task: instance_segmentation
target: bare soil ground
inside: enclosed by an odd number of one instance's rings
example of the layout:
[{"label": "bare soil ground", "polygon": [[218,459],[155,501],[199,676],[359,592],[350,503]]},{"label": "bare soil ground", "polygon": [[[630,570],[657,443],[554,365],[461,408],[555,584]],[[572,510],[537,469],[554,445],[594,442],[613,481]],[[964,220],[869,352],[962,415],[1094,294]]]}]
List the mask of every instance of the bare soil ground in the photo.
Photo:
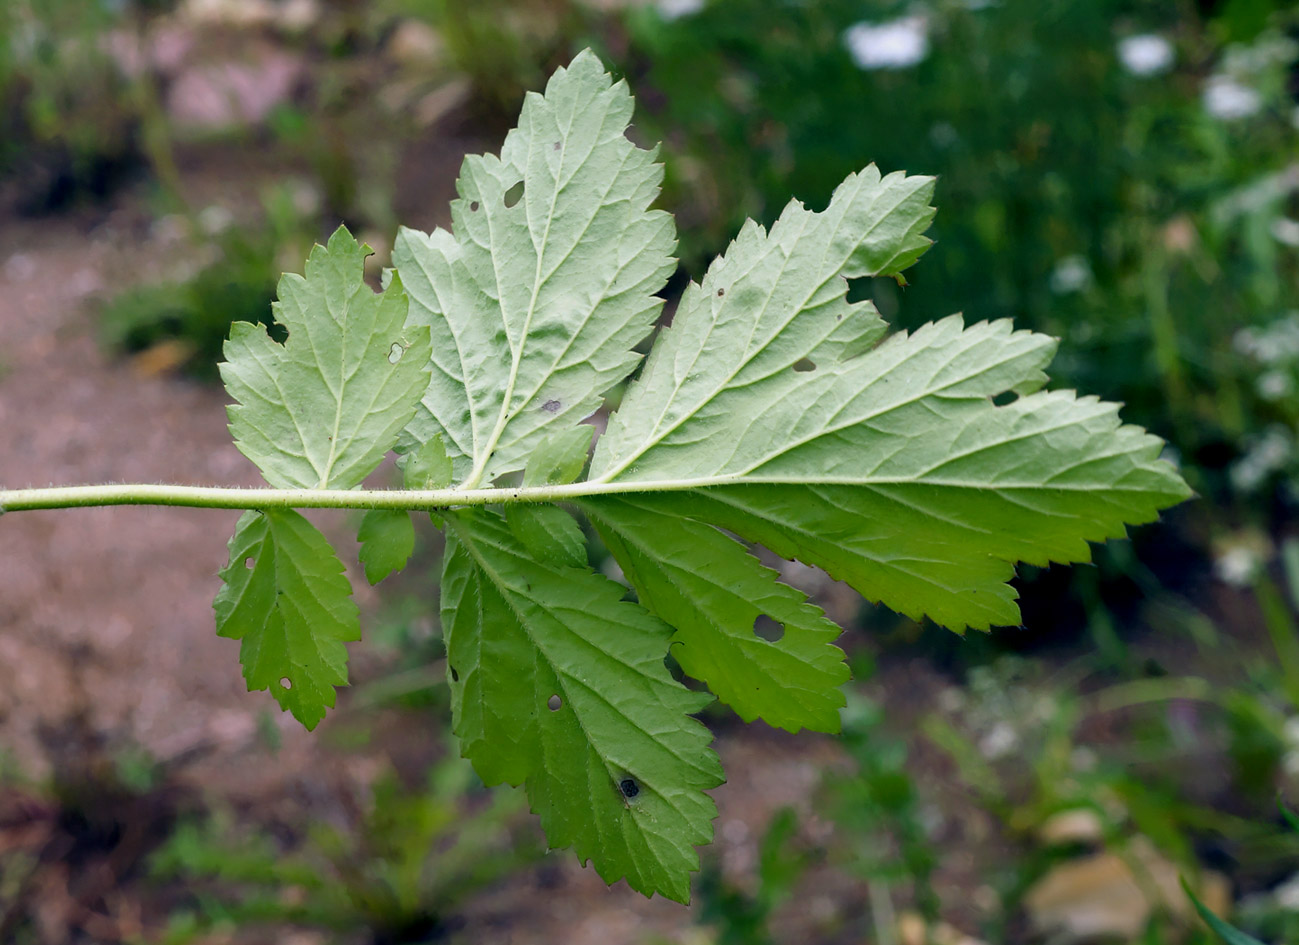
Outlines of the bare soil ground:
[{"label": "bare soil ground", "polygon": [[[210,605],[225,542],[238,513],[125,507],[5,515],[0,563],[0,741],[22,769],[38,777],[51,771],[50,747],[42,736],[82,717],[104,737],[137,744],[165,760],[203,743],[223,744],[246,728],[254,708],[246,703],[232,644],[213,635]],[[258,474],[229,443],[220,391],[166,376],[141,376],[128,362],[108,360],[95,343],[88,301],[132,279],[149,277],[151,248],[114,226],[112,216],[85,233],[73,221],[8,223],[0,230],[0,328],[4,374],[0,378],[1,480],[9,487],[126,481],[253,485]]]}]

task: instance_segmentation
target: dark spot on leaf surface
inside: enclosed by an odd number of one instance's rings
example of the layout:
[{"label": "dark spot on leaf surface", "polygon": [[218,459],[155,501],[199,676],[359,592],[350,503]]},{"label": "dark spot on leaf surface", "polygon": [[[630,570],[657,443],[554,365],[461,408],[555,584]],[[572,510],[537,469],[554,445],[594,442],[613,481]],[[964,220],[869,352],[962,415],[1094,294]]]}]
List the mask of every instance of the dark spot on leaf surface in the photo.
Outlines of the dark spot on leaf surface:
[{"label": "dark spot on leaf surface", "polygon": [[719,288],[716,294],[719,298],[725,295],[725,288]]},{"label": "dark spot on leaf surface", "polygon": [[542,404],[541,410],[553,414],[557,413],[561,409],[562,405],[560,401],[555,399],[551,399]]},{"label": "dark spot on leaf surface", "polygon": [[504,195],[503,201],[506,208],[511,208],[517,204],[521,198],[524,192],[524,183],[521,181],[511,187]]},{"label": "dark spot on leaf surface", "polygon": [[450,667],[450,671],[451,677],[453,682],[459,682],[459,676],[458,672],[454,667]]},{"label": "dark spot on leaf surface", "polygon": [[553,147],[554,150],[557,151],[561,150],[561,141],[555,141]]},{"label": "dark spot on leaf surface", "polygon": [[476,201],[472,201],[469,208],[471,212],[476,212],[479,207],[479,203]]},{"label": "dark spot on leaf surface", "polygon": [[562,706],[562,699],[557,693],[549,697],[547,704],[550,711],[558,711]]},{"label": "dark spot on leaf surface", "polygon": [[638,784],[633,778],[624,778],[619,783],[619,790],[625,798],[631,799],[636,797],[641,792]]},{"label": "dark spot on leaf surface", "polygon": [[793,371],[801,373],[815,371],[817,366],[811,359],[804,357],[795,362],[793,366]]}]

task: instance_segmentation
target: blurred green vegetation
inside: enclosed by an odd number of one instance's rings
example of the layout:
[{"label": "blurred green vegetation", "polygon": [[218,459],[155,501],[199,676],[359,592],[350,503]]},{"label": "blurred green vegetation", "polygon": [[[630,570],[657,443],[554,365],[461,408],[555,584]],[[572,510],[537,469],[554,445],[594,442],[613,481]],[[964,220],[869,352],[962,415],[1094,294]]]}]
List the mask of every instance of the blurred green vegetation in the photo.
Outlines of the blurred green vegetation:
[{"label": "blurred green vegetation", "polygon": [[[781,940],[777,931],[825,889],[839,887],[838,897],[819,918],[817,941],[873,941],[882,945],[1085,941],[1089,942],[1206,945],[1218,939],[1198,922],[1178,879],[1249,935],[1281,944],[1299,937],[1299,914],[1294,908],[1299,845],[1292,819],[1267,790],[1258,805],[1248,803],[1253,789],[1275,785],[1283,766],[1293,771],[1299,740],[1272,730],[1262,717],[1297,710],[1276,702],[1277,678],[1238,688],[1187,675],[1107,685],[1088,659],[1062,666],[1007,656],[972,672],[966,684],[942,690],[919,724],[923,737],[890,721],[863,664],[849,698],[842,738],[848,764],[827,767],[808,811],[780,810],[757,842],[756,866],[745,882],[726,876],[714,852],[696,889],[701,942],[758,945]],[[1248,764],[1216,770],[1217,760],[1250,740],[1253,724],[1282,740],[1266,771]],[[1245,895],[1232,907],[1232,885]],[[1111,728],[1121,718],[1121,738]]]},{"label": "blurred green vegetation", "polygon": [[214,931],[274,927],[319,928],[340,934],[363,932],[374,941],[397,945],[435,940],[445,934],[455,912],[474,893],[538,861],[543,851],[532,834],[516,829],[524,801],[517,792],[485,792],[467,762],[453,756],[430,767],[425,783],[407,787],[391,770],[376,779],[354,822],[343,825],[316,822],[299,839],[287,846],[248,826],[248,819],[225,810],[180,824],[151,861],[157,879],[183,883],[187,904],[174,910],[162,941],[171,944],[209,940]]},{"label": "blurred green vegetation", "polygon": [[116,351],[152,353],[167,368],[183,367],[195,376],[215,381],[225,339],[234,320],[265,324],[277,340],[284,340],[284,330],[274,322],[272,307],[281,270],[289,253],[301,253],[303,259],[311,246],[315,222],[297,208],[292,184],[270,188],[264,193],[262,218],[248,226],[236,225],[219,214],[209,214],[220,227],[210,227],[200,259],[188,277],[129,287],[105,303],[99,318],[100,341]]},{"label": "blurred green vegetation", "polygon": [[[1127,403],[1125,418],[1169,437],[1195,487],[1230,514],[1245,507],[1266,515],[1278,501],[1293,512],[1294,438],[1294,353],[1279,343],[1299,302],[1299,173],[1294,68],[1299,55],[1299,17],[1287,4],[1229,3],[1208,19],[1183,2],[1039,0],[887,2],[715,0],[692,14],[668,18],[652,3],[629,12],[625,68],[641,92],[640,130],[647,139],[664,139],[668,170],[666,200],[676,212],[687,267],[695,277],[748,216],[770,224],[791,195],[820,207],[843,176],[866,164],[939,176],[933,248],[901,289],[890,281],[860,287],[896,325],[912,327],[960,308],[972,320],[1006,317],[1063,339],[1053,373],[1056,382]],[[862,69],[854,62],[854,38],[885,58],[900,34],[924,48],[911,64]],[[893,34],[861,38],[861,26],[892,26]]]}]

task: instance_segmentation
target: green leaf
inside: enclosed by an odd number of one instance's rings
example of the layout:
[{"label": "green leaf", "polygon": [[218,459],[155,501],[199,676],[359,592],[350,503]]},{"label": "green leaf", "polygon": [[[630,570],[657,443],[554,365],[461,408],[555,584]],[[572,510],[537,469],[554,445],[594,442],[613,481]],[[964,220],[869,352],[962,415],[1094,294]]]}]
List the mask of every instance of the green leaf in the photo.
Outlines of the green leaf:
[{"label": "green leaf", "polygon": [[1181,877],[1180,882],[1185,893],[1199,915],[1215,934],[1227,945],[1265,945],[1260,940],[1248,935],[1229,925],[1209,910],[1198,898],[1187,883],[1185,879]]},{"label": "green leaf", "polygon": [[520,545],[499,513],[486,510],[447,512],[448,534],[441,603],[457,736],[485,783],[525,783],[533,810],[539,814],[551,846],[573,846],[581,860],[591,859],[607,883],[624,876],[633,888],[687,902],[690,872],[699,867],[695,845],[710,842],[715,806],[705,791],[722,783],[722,772],[705,728],[689,716],[710,700],[675,683],[663,665],[671,629],[635,604],[621,600],[624,588],[590,571],[554,562],[563,555],[537,556]]},{"label": "green leaf", "polygon": [[576,481],[585,467],[595,429],[588,425],[580,425],[573,428],[558,431],[545,439],[533,450],[527,461],[523,477],[523,485],[528,486],[567,484]]},{"label": "green leaf", "polygon": [[1278,808],[1282,816],[1283,821],[1295,832],[1299,832],[1299,816],[1286,807],[1279,794],[1278,797]]},{"label": "green leaf", "polygon": [[[827,732],[838,731],[845,698],[839,687],[850,677],[842,652],[832,644],[842,631],[798,591],[778,581],[777,573],[764,567],[737,543],[714,528],[635,498],[602,497],[581,501],[580,506],[592,520],[645,607],[677,629],[672,639],[672,653],[685,672],[707,684],[709,689],[746,721],[761,717],[770,725],[794,731],[804,727]],[[766,640],[755,632],[755,624],[764,614],[782,630],[779,640]]]},{"label": "green leaf", "polygon": [[588,563],[585,538],[576,520],[560,508],[544,505],[509,505],[503,513],[511,534],[536,558],[576,567],[586,567]]},{"label": "green leaf", "polygon": [[345,643],[361,639],[358,614],[343,567],[325,538],[305,518],[293,511],[244,512],[229,545],[231,559],[220,575],[225,584],[214,601],[218,635],[241,641],[240,657],[249,691],[269,689],[282,707],[291,712],[307,729],[313,729],[335,703],[335,687],[347,684],[347,653]]},{"label": "green leaf", "polygon": [[403,456],[401,464],[405,488],[412,490],[433,490],[445,488],[451,484],[453,472],[451,461],[441,437],[435,435],[416,450]]},{"label": "green leaf", "polygon": [[[763,413],[780,408],[779,398],[794,395],[786,410],[801,412],[811,381],[823,385],[839,365],[872,348],[886,328],[871,302],[847,303],[847,279],[892,272],[924,250],[915,234],[932,220],[933,179],[893,173],[883,178],[874,166],[847,178],[836,190],[826,211],[815,213],[792,200],[768,234],[757,223],[747,222],[727,253],[712,264],[701,285],[688,286],[671,324],[656,340],[642,375],[629,389],[596,449],[591,476],[646,479],[648,450],[657,447],[658,457],[706,427],[725,435],[742,426],[754,437],[764,433]],[[696,472],[691,460],[704,453],[703,471],[712,472],[719,454],[725,454],[735,444],[709,436],[689,456],[666,461],[677,477]]]},{"label": "green leaf", "polygon": [[364,259],[372,250],[359,244],[340,226],[325,247],[315,246],[308,260],[305,277],[287,273],[281,278],[275,316],[289,334],[284,345],[271,340],[264,326],[241,322],[233,323],[220,370],[227,390],[237,403],[229,407],[230,428],[239,449],[260,468],[270,485],[282,488],[353,488],[375,469],[412,416],[428,382],[430,346],[427,328],[406,325],[407,299],[397,280],[383,294],[375,294],[363,281]]},{"label": "green leaf", "polygon": [[[430,510],[449,529],[442,600],[457,729],[485,780],[524,783],[554,845],[572,845],[608,879],[625,875],[635,888],[683,899],[714,809],[704,792],[721,778],[705,732],[689,716],[703,700],[672,681],[663,663],[670,645],[682,666],[748,719],[761,717],[777,727],[835,730],[846,674],[833,623],[745,550],[746,541],[820,568],[902,613],[958,629],[1017,623],[1014,565],[1088,560],[1091,547],[1190,495],[1154,437],[1119,422],[1116,405],[1043,388],[1056,341],[997,322],[968,325],[958,316],[892,336],[870,302],[848,302],[848,279],[897,278],[927,250],[934,180],[868,168],[847,178],[820,213],[792,201],[769,231],[750,222],[697,286],[692,283],[592,453],[587,482],[581,478],[603,394],[630,375],[663,303],[654,296],[674,267],[672,218],[649,208],[663,176],[653,154],[626,139],[632,98],[587,51],[528,99],[499,156],[465,158],[449,231],[399,233],[392,277],[383,296],[360,292],[361,249],[341,235],[314,256],[304,281],[287,276],[285,348],[243,328],[232,336],[227,374],[235,435],[276,484],[354,486],[396,439],[409,489],[454,488],[474,503],[495,485],[505,510]],[[372,313],[378,348],[387,352],[395,329],[418,376],[380,386],[395,373],[328,370],[348,360],[353,329],[323,347],[343,306]],[[579,523],[544,500],[574,502],[594,521],[640,599],[589,569]],[[378,537],[396,519],[367,518],[366,573],[387,573],[401,557],[397,543]],[[373,440],[371,451],[327,435],[338,417]],[[289,372],[290,405],[264,379],[275,366]],[[324,313],[319,334],[299,316],[309,303]]]},{"label": "green leaf", "polygon": [[[604,392],[627,376],[640,360],[632,348],[650,332],[663,302],[654,296],[673,269],[674,223],[666,212],[647,209],[658,192],[663,173],[652,152],[635,147],[624,135],[634,106],[624,82],[614,83],[589,50],[552,76],[544,96],[528,94],[517,128],[508,135],[500,156],[467,156],[457,183],[460,198],[452,203],[453,232],[400,230],[392,257],[411,298],[411,320],[430,327],[433,339],[433,374],[421,407],[403,437],[402,450],[409,450],[441,433],[461,485],[476,486],[523,467],[530,453],[552,431],[571,428],[597,410]],[[512,205],[507,197],[522,182],[523,193]]]},{"label": "green leaf", "polygon": [[[1115,537],[1189,494],[1154,437],[1118,423],[1116,406],[1065,392],[1040,393],[1056,342],[1000,323],[967,325],[958,317],[893,337],[871,303],[847,301],[848,279],[899,275],[927,249],[933,179],[867,169],[846,179],[822,213],[792,202],[769,232],[752,222],[682,301],[595,447],[587,485],[577,483],[591,441],[582,422],[636,362],[632,350],[660,306],[651,296],[670,269],[671,222],[647,207],[660,182],[659,169],[623,136],[632,101],[587,52],[528,101],[500,156],[465,160],[451,232],[400,233],[393,258],[412,299],[412,320],[431,329],[434,374],[400,449],[443,437],[459,489],[476,489],[524,469],[522,486],[500,491],[507,512],[451,512],[443,602],[458,730],[485,779],[527,783],[553,844],[573,843],[607,877],[627,874],[636,888],[684,898],[687,862],[601,838],[627,838],[626,809],[609,787],[626,761],[594,733],[614,719],[639,735],[629,745],[680,735],[682,722],[660,716],[661,697],[622,698],[638,677],[608,648],[631,643],[621,623],[651,619],[585,568],[578,527],[563,511],[538,509],[529,488],[575,503],[593,520],[646,609],[673,626],[643,653],[657,675],[668,641],[680,664],[744,717],[787,728],[836,729],[846,674],[833,623],[754,559],[732,535],[818,567],[905,614],[930,617],[954,629],[1020,622],[1010,579],[1016,562],[1086,561],[1090,542]],[[702,789],[698,765],[653,764],[655,797]],[[575,696],[558,687],[574,677],[602,695],[578,688],[597,728],[566,715]],[[681,852],[704,835],[697,816],[670,832],[670,848]],[[778,640],[759,633],[764,615],[781,628]]]},{"label": "green leaf", "polygon": [[358,540],[362,546],[359,557],[364,568],[367,581],[373,585],[378,583],[391,574],[404,568],[414,550],[415,535],[409,512],[402,510],[370,509],[364,514],[358,533]]},{"label": "green leaf", "polygon": [[[1159,459],[1162,441],[1118,422],[1116,406],[1066,392],[1040,392],[1055,340],[1013,328],[1005,321],[966,326],[957,315],[877,343],[884,326],[870,303],[847,303],[845,278],[867,275],[914,257],[913,233],[932,211],[925,205],[932,182],[867,170],[844,181],[822,214],[792,202],[768,234],[750,224],[698,286],[691,286],[596,447],[590,478],[605,488],[640,492],[643,508],[711,523],[845,580],[868,598],[955,629],[1019,623],[1015,591],[1006,584],[1017,560],[1039,565],[1090,560],[1089,542],[1123,536],[1126,525],[1146,522],[1190,493],[1171,465]],[[1009,391],[1021,396],[1000,407],[992,399]],[[892,252],[880,231],[900,242]]]}]

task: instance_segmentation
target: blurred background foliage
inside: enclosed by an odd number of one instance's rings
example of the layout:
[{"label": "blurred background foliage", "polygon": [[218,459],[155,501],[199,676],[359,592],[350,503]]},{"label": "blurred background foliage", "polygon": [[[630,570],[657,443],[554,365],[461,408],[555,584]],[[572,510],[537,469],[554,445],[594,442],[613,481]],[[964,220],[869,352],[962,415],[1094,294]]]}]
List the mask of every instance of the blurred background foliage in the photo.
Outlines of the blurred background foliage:
[{"label": "blurred background foliage", "polygon": [[[938,177],[934,247],[900,286],[889,279],[851,287],[902,329],[960,310],[971,320],[1002,318],[1061,339],[1053,383],[1125,402],[1124,418],[1161,434],[1200,498],[1097,555],[1096,568],[1023,570],[1025,628],[965,640],[870,608],[803,568],[780,565],[853,633],[843,639],[856,667],[843,737],[815,759],[812,779],[747,826],[725,815],[696,887],[696,903],[671,932],[640,930],[628,940],[733,943],[874,941],[878,945],[1213,941],[1176,884],[1186,876],[1208,906],[1267,943],[1299,941],[1299,844],[1275,803],[1299,798],[1299,10],[1285,0],[478,0],[0,0],[0,224],[35,227],[57,214],[92,223],[125,207],[160,260],[138,279],[98,299],[90,314],[103,345],[147,374],[184,371],[205,382],[231,320],[270,320],[277,273],[299,268],[310,243],[344,221],[375,247],[376,280],[397,224],[440,225],[460,153],[496,149],[525,94],[583,46],[593,46],[637,94],[637,139],[662,143],[665,206],[676,215],[683,265],[668,287],[669,305],[750,216],[769,225],[791,196],[820,208],[842,177],[866,164]],[[446,699],[429,587],[404,582],[374,642],[378,655],[339,712],[340,753],[382,746],[387,758],[358,795],[342,789],[286,820],[179,789],[176,773],[126,746],[93,742],[45,781],[0,765],[0,939],[8,941],[254,942],[268,927],[319,942],[454,940],[474,903],[505,891],[520,929],[537,903],[569,895],[511,796],[487,797],[452,758]],[[53,934],[40,892],[69,865],[145,890],[146,918],[129,935],[69,920]],[[755,744],[762,760],[734,796],[778,796],[793,743],[711,714],[724,752]],[[438,539],[429,532],[419,554],[434,574]],[[386,740],[405,731],[421,747],[389,751]],[[273,759],[276,728],[265,725],[257,743]],[[84,901],[108,902],[91,882]]]},{"label": "blurred background foliage", "polygon": [[[1292,478],[1294,457],[1259,459],[1259,445],[1293,423],[1292,358],[1262,378],[1249,339],[1284,331],[1296,297],[1299,133],[1294,112],[1295,15],[1247,16],[1229,9],[1209,22],[1189,15],[1188,3],[1046,0],[873,5],[886,25],[862,27],[863,3],[828,1],[773,3],[733,0],[667,21],[650,6],[629,17],[629,75],[655,91],[640,124],[647,138],[666,141],[669,201],[677,208],[685,258],[694,271],[722,247],[747,215],[770,223],[792,193],[813,207],[825,205],[835,184],[865,163],[938,175],[935,247],[902,290],[889,281],[863,289],[893,322],[907,328],[959,309],[976,319],[1004,317],[1063,339],[1054,374],[1061,382],[1128,404],[1127,416],[1173,441],[1199,491],[1219,505],[1293,503],[1293,490],[1274,491]],[[1265,24],[1249,36],[1248,22]]]}]

